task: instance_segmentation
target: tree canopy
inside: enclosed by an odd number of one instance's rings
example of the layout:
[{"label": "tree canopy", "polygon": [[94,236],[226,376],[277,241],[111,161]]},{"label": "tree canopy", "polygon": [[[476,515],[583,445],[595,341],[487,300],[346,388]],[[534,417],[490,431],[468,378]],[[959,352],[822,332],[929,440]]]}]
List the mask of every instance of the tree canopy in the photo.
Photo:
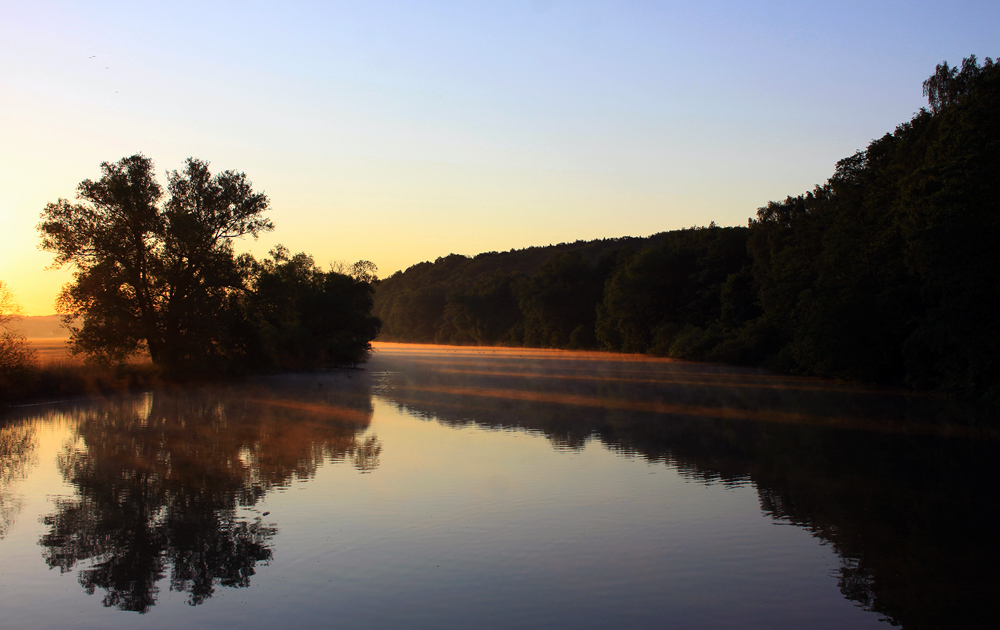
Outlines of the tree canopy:
[{"label": "tree canopy", "polygon": [[376,312],[386,320],[385,337],[398,340],[570,347],[593,346],[616,351],[651,353],[686,359],[762,365],[783,371],[955,392],[991,399],[1000,406],[1000,317],[1000,248],[1000,65],[988,57],[982,65],[971,55],[958,68],[942,63],[922,86],[930,106],[854,155],[840,160],[828,181],[803,194],[765,204],[746,227],[709,227],[665,232],[645,239],[623,238],[479,255],[472,259],[456,255],[417,265],[382,282],[376,295]]},{"label": "tree canopy", "polygon": [[[72,265],[75,277],[62,291],[57,304],[71,328],[73,349],[113,364],[146,350],[153,362],[171,373],[224,372],[269,369],[283,362],[276,358],[284,350],[273,346],[275,322],[266,317],[275,295],[271,278],[287,260],[259,263],[248,254],[236,254],[233,241],[246,237],[255,238],[274,227],[265,214],[270,205],[266,195],[255,190],[242,172],[226,171],[213,175],[207,162],[190,157],[182,171],[168,172],[166,195],[154,176],[152,160],[137,154],[114,163],[103,162],[101,179],[83,181],[78,188],[78,204],[62,199],[47,205],[38,224],[43,248],[55,254],[55,265]],[[353,336],[354,344],[342,343],[338,352],[321,352],[316,359],[344,362],[362,360],[379,326],[363,318],[370,315],[370,300],[351,298],[346,309],[361,309],[356,321],[342,315],[338,322],[361,327],[348,332],[327,327],[327,334]],[[370,293],[375,267],[358,263],[359,282],[347,277],[337,288],[332,275],[327,293]],[[299,308],[320,308],[315,304],[288,298]],[[291,283],[298,280],[294,273],[286,276]]]},{"label": "tree canopy", "polygon": [[315,265],[312,257],[304,253],[291,255],[285,247],[279,245],[256,267],[253,280],[253,301],[264,344],[270,357],[281,367],[287,369],[302,368],[332,363],[357,363],[363,361],[370,349],[370,342],[379,332],[382,322],[371,314],[373,282],[377,281],[375,265],[368,261],[359,261],[352,266],[350,275],[332,271],[324,272]]}]

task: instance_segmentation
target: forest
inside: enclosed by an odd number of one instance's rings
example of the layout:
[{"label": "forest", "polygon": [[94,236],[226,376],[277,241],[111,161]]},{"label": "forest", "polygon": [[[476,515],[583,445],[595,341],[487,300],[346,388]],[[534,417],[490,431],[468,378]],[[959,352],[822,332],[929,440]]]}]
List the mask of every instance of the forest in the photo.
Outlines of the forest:
[{"label": "forest", "polygon": [[660,355],[682,359],[762,366],[783,372],[948,392],[1000,403],[1000,322],[996,315],[1000,301],[1000,223],[1000,64],[970,56],[957,68],[942,62],[922,86],[929,106],[855,154],[838,161],[831,177],[813,190],[762,206],[746,227],[694,227],[641,238],[628,237],[481,254],[472,258],[454,254],[398,272],[380,282],[374,297],[374,312],[383,322],[380,339],[397,341],[592,349]]}]

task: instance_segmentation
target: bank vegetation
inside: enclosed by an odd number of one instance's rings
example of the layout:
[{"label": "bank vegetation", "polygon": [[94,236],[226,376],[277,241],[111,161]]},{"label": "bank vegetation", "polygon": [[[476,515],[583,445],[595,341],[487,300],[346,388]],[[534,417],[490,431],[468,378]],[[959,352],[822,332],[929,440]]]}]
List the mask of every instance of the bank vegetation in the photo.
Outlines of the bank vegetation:
[{"label": "bank vegetation", "polygon": [[591,348],[768,367],[779,371],[950,392],[1000,402],[1000,281],[1000,64],[970,56],[957,68],[943,62],[923,85],[929,106],[853,155],[839,161],[830,179],[813,190],[762,206],[746,227],[697,227],[640,238],[622,238],[481,254],[472,258],[454,255],[412,266],[383,280],[375,296],[375,314],[383,320],[382,340],[569,348]]}]

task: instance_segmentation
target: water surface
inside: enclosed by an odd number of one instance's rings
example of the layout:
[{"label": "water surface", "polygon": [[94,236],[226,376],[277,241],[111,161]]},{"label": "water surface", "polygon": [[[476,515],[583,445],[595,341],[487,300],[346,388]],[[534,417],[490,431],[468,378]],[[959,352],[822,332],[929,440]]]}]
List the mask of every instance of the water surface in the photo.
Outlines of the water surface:
[{"label": "water surface", "polygon": [[102,400],[81,400],[13,410],[0,423],[0,627],[167,627],[607,627],[854,628],[894,624],[909,628],[993,626],[997,621],[996,489],[999,443],[987,420],[941,399],[890,394],[832,383],[708,365],[567,352],[384,345],[365,370],[276,377],[208,388],[173,389]]}]

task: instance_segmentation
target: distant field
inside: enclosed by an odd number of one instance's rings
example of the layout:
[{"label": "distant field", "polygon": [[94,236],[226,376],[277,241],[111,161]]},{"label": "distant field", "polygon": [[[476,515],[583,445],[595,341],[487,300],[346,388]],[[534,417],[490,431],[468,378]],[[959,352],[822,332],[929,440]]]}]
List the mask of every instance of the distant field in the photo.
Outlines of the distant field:
[{"label": "distant field", "polygon": [[[43,365],[54,363],[64,363],[83,364],[83,357],[71,355],[68,348],[68,337],[57,338],[45,337],[27,337],[27,341],[30,347],[36,351],[36,357],[39,363]],[[130,358],[126,363],[135,364],[148,363],[149,357],[144,353],[135,357]]]},{"label": "distant field", "polygon": [[66,339],[69,335],[69,330],[63,325],[62,318],[58,315],[48,315],[46,316],[34,316],[24,317],[14,322],[13,328],[22,335],[30,339]]},{"label": "distant field", "polygon": [[45,364],[56,362],[67,362],[78,363],[82,362],[81,357],[74,357],[69,353],[68,346],[68,338],[55,338],[47,337],[43,338],[35,337],[29,337],[27,340],[30,347],[36,351],[39,362]]}]

